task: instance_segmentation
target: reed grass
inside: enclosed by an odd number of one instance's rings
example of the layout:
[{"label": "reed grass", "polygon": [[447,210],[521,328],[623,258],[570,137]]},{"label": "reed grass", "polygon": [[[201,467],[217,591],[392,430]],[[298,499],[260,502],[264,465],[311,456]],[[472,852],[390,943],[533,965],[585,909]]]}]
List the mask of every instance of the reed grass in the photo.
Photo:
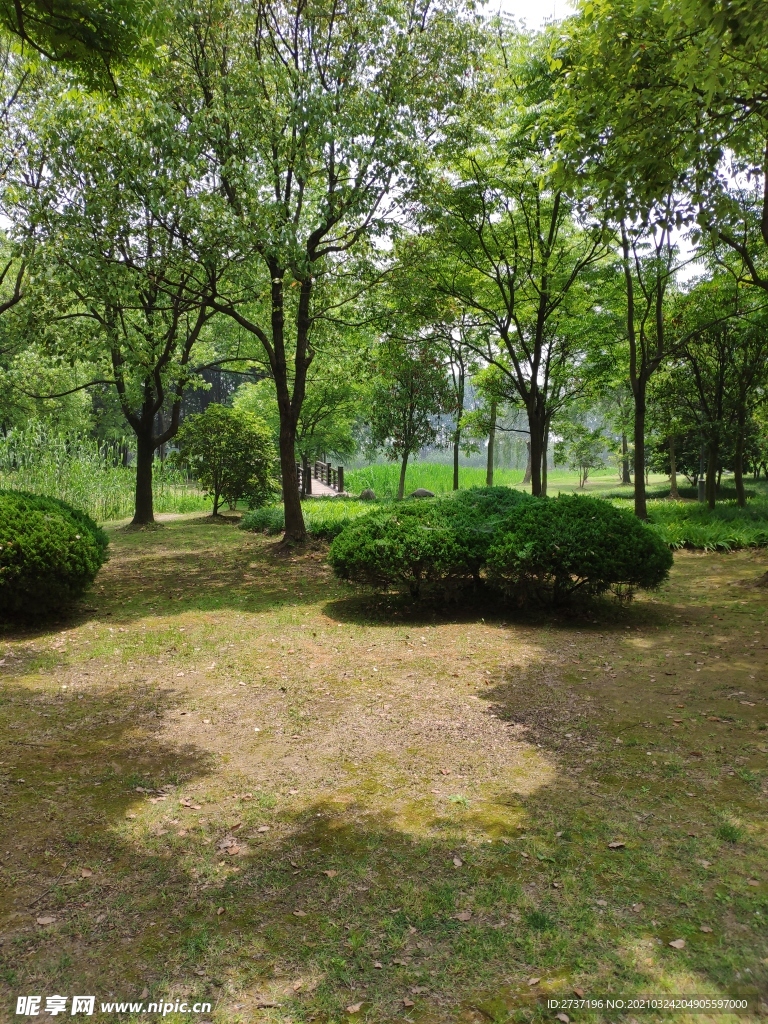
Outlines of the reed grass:
[{"label": "reed grass", "polygon": [[[130,517],[134,512],[135,468],[121,465],[121,445],[116,442],[101,442],[83,435],[63,435],[49,432],[38,424],[25,430],[15,430],[0,439],[0,489],[10,489],[50,495],[66,501],[102,522]],[[156,512],[187,512],[203,510],[210,506],[210,500],[205,498],[197,485],[182,472],[157,459],[153,474],[154,508]]]}]

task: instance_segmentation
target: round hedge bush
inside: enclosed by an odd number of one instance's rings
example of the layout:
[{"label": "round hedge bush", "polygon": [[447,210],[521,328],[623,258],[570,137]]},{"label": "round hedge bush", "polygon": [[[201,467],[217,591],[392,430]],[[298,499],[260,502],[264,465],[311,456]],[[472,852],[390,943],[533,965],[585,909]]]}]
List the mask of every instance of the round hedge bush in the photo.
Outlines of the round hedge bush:
[{"label": "round hedge bush", "polygon": [[553,499],[533,499],[514,508],[487,551],[486,573],[490,582],[520,603],[531,601],[563,602],[578,594],[593,596],[610,590],[619,596],[629,596],[635,588],[654,589],[666,579],[672,564],[672,555],[667,545],[650,529],[629,511],[617,508],[603,499],[574,496],[561,496]]},{"label": "round hedge bush", "polygon": [[0,491],[0,614],[27,617],[43,616],[64,610],[85,591],[106,559],[108,542],[107,536],[88,515],[56,498],[16,491]]},{"label": "round hedge bush", "polygon": [[425,590],[440,591],[446,598],[468,584],[478,581],[488,548],[499,526],[517,505],[528,500],[528,496],[504,487],[470,489],[448,497],[404,502],[366,515],[345,527],[331,545],[329,560],[338,577],[381,587],[406,586],[414,597],[421,595]]}]

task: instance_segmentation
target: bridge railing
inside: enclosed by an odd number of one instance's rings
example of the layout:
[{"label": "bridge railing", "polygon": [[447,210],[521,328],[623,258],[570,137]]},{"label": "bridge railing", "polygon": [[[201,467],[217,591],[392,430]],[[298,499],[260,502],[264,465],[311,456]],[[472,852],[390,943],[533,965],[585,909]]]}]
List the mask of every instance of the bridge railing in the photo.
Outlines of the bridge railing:
[{"label": "bridge railing", "polygon": [[299,489],[302,495],[309,495],[313,494],[312,481],[316,480],[325,485],[337,493],[342,493],[344,489],[344,466],[334,467],[330,462],[322,462],[318,460],[312,464],[306,463],[296,463]]}]

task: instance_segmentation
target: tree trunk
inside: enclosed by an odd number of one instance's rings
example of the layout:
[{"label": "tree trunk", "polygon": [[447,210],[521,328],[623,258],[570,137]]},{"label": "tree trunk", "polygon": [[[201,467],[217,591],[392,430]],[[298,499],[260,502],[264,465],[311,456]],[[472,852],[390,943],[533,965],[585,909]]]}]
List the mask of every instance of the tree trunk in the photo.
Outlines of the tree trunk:
[{"label": "tree trunk", "polygon": [[670,496],[672,499],[679,500],[679,495],[677,479],[676,458],[674,435],[670,435],[669,440],[670,466]]},{"label": "tree trunk", "polygon": [[488,440],[486,478],[486,486],[493,486],[494,476],[495,438],[496,430],[497,404],[495,399],[491,401],[490,416],[490,427]]},{"label": "tree trunk", "polygon": [[459,460],[460,442],[458,430],[456,430],[453,448],[453,490],[455,491],[459,489]]},{"label": "tree trunk", "polygon": [[622,485],[631,485],[632,482],[630,472],[630,466],[628,448],[628,440],[625,430],[622,433],[622,451],[621,474],[621,481]]},{"label": "tree trunk", "polygon": [[744,427],[739,416],[738,429],[736,435],[736,450],[735,457],[733,461],[733,482],[736,488],[736,503],[739,508],[743,508],[746,503],[746,496],[744,493]]},{"label": "tree trunk", "polygon": [[544,430],[542,457],[542,474],[541,495],[546,497],[547,493],[548,465],[548,447],[550,426],[547,420]]},{"label": "tree trunk", "polygon": [[408,458],[407,453],[402,460],[399,479],[398,487],[397,500],[402,500],[404,496],[404,491]]},{"label": "tree trunk", "polygon": [[697,479],[697,500],[702,503],[706,502],[706,481],[705,477],[706,469],[706,445],[702,443],[700,450],[699,472]]},{"label": "tree trunk", "polygon": [[718,447],[717,443],[712,441],[709,445],[705,489],[707,505],[711,510],[715,508],[716,500],[716,489],[717,467]]},{"label": "tree trunk", "polygon": [[542,496],[542,465],[544,425],[539,415],[529,413],[531,468],[531,495],[538,497]]},{"label": "tree trunk", "polygon": [[531,480],[531,445],[530,440],[526,441],[527,455],[527,461],[524,475],[522,483],[525,484],[529,484]]},{"label": "tree trunk", "polygon": [[152,480],[155,443],[152,428],[148,431],[137,435],[136,479],[135,500],[135,512],[132,525],[145,525],[154,523],[153,508],[153,495]]},{"label": "tree trunk", "polygon": [[636,516],[642,520],[647,520],[647,509],[645,485],[645,441],[644,437],[646,413],[645,381],[638,380],[636,389],[633,389],[634,394],[634,511]]},{"label": "tree trunk", "polygon": [[295,457],[295,432],[290,425],[284,422],[284,418],[281,414],[279,443],[285,522],[284,542],[293,543],[303,543],[306,538],[306,530],[303,517]]}]

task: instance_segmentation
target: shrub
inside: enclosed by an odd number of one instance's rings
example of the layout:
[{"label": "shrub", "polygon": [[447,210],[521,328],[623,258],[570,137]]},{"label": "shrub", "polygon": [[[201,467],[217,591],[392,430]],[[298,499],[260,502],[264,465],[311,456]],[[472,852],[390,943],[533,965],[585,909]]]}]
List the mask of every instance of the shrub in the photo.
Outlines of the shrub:
[{"label": "shrub", "polygon": [[[331,540],[339,534],[349,523],[363,515],[370,513],[375,506],[368,502],[340,497],[319,497],[302,501],[302,509],[307,532],[314,537]],[[284,509],[282,505],[269,505],[246,513],[241,522],[241,528],[256,532],[271,534],[281,533],[284,529]]]},{"label": "shrub", "polygon": [[521,504],[513,510],[488,552],[487,573],[489,580],[505,593],[521,602],[531,600],[561,602],[578,593],[591,596],[610,590],[619,595],[631,594],[633,588],[654,588],[666,579],[672,563],[672,556],[666,544],[650,529],[627,510],[619,509],[601,499],[575,496],[561,496],[555,499],[535,499]]},{"label": "shrub", "polygon": [[250,508],[257,508],[267,503],[280,490],[272,478],[277,456],[270,428],[251,413],[212,403],[204,412],[184,422],[177,435],[178,451],[174,457],[175,461],[188,465],[208,494],[213,497],[213,516],[217,514],[222,499],[233,509],[241,498],[246,498]]},{"label": "shrub", "polygon": [[372,512],[346,527],[332,543],[328,558],[337,577],[384,587],[396,585],[407,586],[412,596],[420,596],[425,585],[438,585],[444,591],[452,589],[458,582],[465,582],[475,574],[473,554],[459,541],[458,532],[445,514],[443,501],[427,499]]},{"label": "shrub", "polygon": [[403,503],[374,512],[344,530],[332,545],[329,557],[335,572],[340,577],[379,586],[405,585],[415,597],[425,588],[442,591],[446,596],[465,584],[478,581],[488,550],[499,528],[514,507],[531,500],[528,496],[504,486],[460,491],[450,497]]},{"label": "shrub", "polygon": [[86,514],[55,498],[12,491],[0,491],[0,613],[28,617],[48,614],[62,610],[80,596],[90,584],[107,556],[108,537]]}]

